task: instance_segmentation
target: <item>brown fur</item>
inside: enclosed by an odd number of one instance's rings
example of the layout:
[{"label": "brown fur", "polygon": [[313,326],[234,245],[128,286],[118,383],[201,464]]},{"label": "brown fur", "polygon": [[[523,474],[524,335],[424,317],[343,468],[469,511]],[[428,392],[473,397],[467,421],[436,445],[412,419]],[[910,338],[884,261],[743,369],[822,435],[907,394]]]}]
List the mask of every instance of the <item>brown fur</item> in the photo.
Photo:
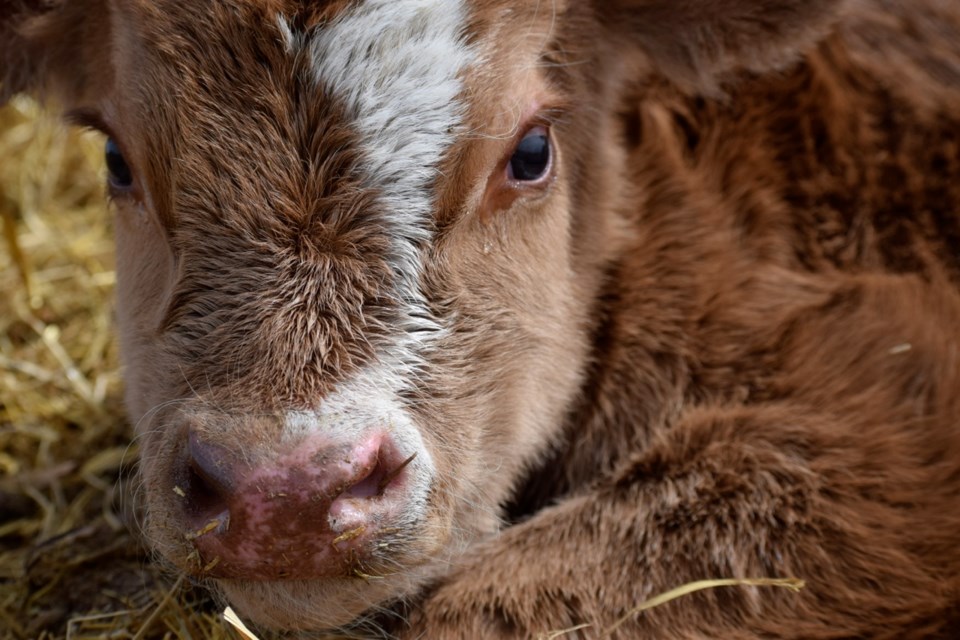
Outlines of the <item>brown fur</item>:
[{"label": "brown fur", "polygon": [[[707,578],[796,576],[808,582],[801,595],[743,588],[700,594],[633,618],[616,637],[729,638],[949,637],[960,624],[960,101],[960,9],[947,0],[657,2],[631,0],[543,4],[474,0],[468,32],[490,63],[467,78],[468,129],[489,135],[463,137],[445,158],[424,287],[434,315],[452,329],[421,370],[420,392],[408,399],[439,467],[427,525],[396,540],[398,552],[371,560],[389,579],[250,586],[260,619],[282,627],[328,623],[323,602],[362,609],[404,595],[407,621],[375,620],[402,637],[526,637],[587,622],[591,638],[642,601],[685,582]],[[368,192],[352,181],[354,136],[332,96],[297,97],[296,61],[280,55],[264,18],[279,10],[310,26],[337,14],[344,3],[322,3],[318,14],[267,1],[220,4],[130,2],[111,19],[115,33],[107,107],[65,81],[52,81],[71,107],[94,111],[119,140],[146,187],[137,197],[118,199],[121,326],[128,365],[128,400],[134,417],[146,415],[144,472],[152,543],[183,570],[190,570],[166,483],[183,440],[182,414],[221,414],[230,439],[257,451],[271,448],[269,420],[233,420],[230,415],[300,407],[375,359],[379,340],[394,330],[385,249]],[[533,99],[554,107],[560,173],[549,191],[481,212],[490,168],[510,153],[517,113]],[[8,85],[20,90],[50,59],[9,66],[15,22],[0,32]],[[318,296],[311,304],[289,307],[306,291]],[[269,598],[297,600],[286,609]]]}]

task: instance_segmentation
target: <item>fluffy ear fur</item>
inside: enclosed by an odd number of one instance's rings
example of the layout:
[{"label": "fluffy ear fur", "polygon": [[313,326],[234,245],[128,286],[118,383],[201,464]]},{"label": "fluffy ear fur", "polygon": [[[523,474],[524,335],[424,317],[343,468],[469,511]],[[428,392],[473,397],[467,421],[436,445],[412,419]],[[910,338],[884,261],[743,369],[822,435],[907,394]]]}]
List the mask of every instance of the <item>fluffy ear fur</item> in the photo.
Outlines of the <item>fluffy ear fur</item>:
[{"label": "fluffy ear fur", "polygon": [[838,15],[845,0],[593,0],[600,18],[628,47],[638,45],[657,69],[685,88],[709,92],[715,90],[722,73],[738,69],[763,71],[786,65],[804,48],[810,46],[825,34]]},{"label": "fluffy ear fur", "polygon": [[18,92],[29,92],[40,97],[53,97],[69,104],[79,102],[84,95],[96,90],[92,78],[102,83],[106,75],[104,65],[109,44],[108,27],[108,15],[103,0],[0,0],[0,104]]}]

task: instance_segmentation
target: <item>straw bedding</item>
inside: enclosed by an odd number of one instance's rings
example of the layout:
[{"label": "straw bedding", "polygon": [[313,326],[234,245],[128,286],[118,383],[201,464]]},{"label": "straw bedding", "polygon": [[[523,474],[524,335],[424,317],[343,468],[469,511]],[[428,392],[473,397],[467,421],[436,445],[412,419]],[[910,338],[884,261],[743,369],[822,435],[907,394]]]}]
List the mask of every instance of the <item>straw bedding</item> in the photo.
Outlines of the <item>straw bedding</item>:
[{"label": "straw bedding", "polygon": [[17,100],[0,110],[0,207],[4,236],[0,253],[0,638],[179,638],[216,639],[234,637],[198,589],[173,583],[173,576],[154,564],[129,533],[122,514],[129,509],[129,484],[117,481],[130,476],[137,456],[123,414],[118,360],[112,323],[114,274],[110,216],[103,197],[102,136],[65,129],[27,100]]}]

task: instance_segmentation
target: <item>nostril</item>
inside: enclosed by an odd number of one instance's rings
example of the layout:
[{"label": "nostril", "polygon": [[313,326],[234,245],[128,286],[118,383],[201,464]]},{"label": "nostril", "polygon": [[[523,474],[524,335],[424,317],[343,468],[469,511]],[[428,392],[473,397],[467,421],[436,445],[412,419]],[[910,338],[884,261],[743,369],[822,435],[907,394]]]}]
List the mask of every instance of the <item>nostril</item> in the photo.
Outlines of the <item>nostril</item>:
[{"label": "nostril", "polygon": [[344,543],[363,533],[377,519],[375,515],[399,499],[406,476],[403,472],[417,455],[404,459],[400,457],[393,443],[386,439],[378,438],[354,449],[354,458],[373,460],[336,492],[327,512],[327,519],[330,527],[338,536],[335,540],[339,543]]},{"label": "nostril", "polygon": [[228,509],[233,483],[232,472],[229,454],[218,447],[202,441],[195,433],[190,433],[186,469],[186,485],[185,490],[188,512],[201,519],[215,517]]},{"label": "nostril", "polygon": [[368,498],[373,497],[382,493],[381,484],[383,479],[387,473],[382,461],[379,458],[374,466],[367,475],[345,490],[341,495],[352,498]]},{"label": "nostril", "polygon": [[187,472],[187,488],[186,492],[189,510],[195,515],[202,516],[222,511],[227,505],[226,494],[222,487],[218,486],[212,477],[208,475],[191,460]]},{"label": "nostril", "polygon": [[382,495],[389,486],[415,458],[416,453],[398,464],[391,465],[385,460],[383,455],[379,455],[376,463],[368,475],[362,478],[345,491],[342,495],[349,498],[369,498]]}]

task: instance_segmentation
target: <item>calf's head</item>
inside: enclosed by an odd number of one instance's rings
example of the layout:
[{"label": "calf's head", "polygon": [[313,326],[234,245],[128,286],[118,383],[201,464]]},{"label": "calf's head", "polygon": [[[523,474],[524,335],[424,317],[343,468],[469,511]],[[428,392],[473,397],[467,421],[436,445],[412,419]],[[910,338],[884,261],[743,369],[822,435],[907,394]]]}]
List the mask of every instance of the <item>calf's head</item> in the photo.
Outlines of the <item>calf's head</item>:
[{"label": "calf's head", "polygon": [[70,118],[105,132],[109,187],[116,212],[119,312],[128,404],[141,444],[147,539],[184,573],[211,579],[240,612],[257,623],[280,628],[316,628],[346,624],[372,606],[410,593],[446,567],[471,542],[497,530],[497,508],[557,434],[590,357],[591,309],[605,269],[628,237],[631,200],[619,100],[636,74],[660,70],[688,88],[710,88],[720,71],[779,65],[796,46],[813,38],[838,3],[826,1],[698,1],[296,0],[66,0],[60,3],[22,0],[0,6],[4,92],[31,89],[64,102]]}]

